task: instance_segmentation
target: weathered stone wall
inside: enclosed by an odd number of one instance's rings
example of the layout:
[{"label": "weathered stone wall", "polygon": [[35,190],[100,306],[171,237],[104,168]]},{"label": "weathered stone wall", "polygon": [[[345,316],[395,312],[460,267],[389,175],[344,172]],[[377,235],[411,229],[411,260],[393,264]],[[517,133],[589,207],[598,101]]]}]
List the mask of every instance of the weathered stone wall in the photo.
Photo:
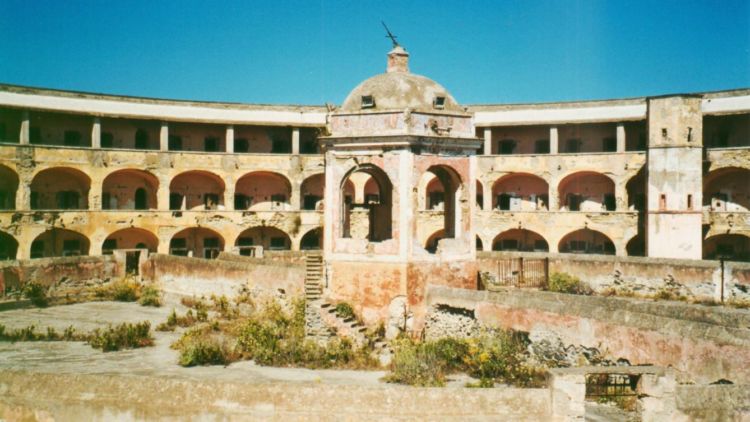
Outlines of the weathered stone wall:
[{"label": "weathered stone wall", "polygon": [[267,260],[252,260],[248,258],[246,262],[219,260],[209,260],[154,254],[149,259],[144,266],[143,278],[156,282],[165,292],[183,295],[218,295],[234,296],[245,290],[260,296],[269,295],[302,296],[305,271],[303,266],[277,263]]},{"label": "weathered stone wall", "polygon": [[671,366],[682,372],[683,379],[703,383],[713,382],[723,378],[738,383],[750,383],[750,311],[693,305],[677,302],[655,302],[625,298],[609,298],[552,293],[510,290],[498,293],[429,286],[427,294],[426,306],[445,305],[473,310],[480,324],[527,332],[550,331],[558,335],[564,344],[597,348],[615,359],[626,359],[632,364],[648,364]]},{"label": "weathered stone wall", "polygon": [[0,419],[17,420],[53,419],[66,420],[146,420],[196,418],[202,419],[303,420],[449,420],[461,421],[478,417],[493,420],[523,420],[527,421],[550,420],[549,393],[546,389],[520,389],[514,388],[480,389],[428,388],[390,386],[340,385],[295,382],[254,384],[250,382],[198,381],[175,378],[168,379],[144,376],[133,377],[98,375],[76,375],[48,374],[6,371],[0,374]]},{"label": "weathered stone wall", "polygon": [[6,261],[0,263],[0,297],[12,291],[17,291],[29,283],[37,283],[49,288],[52,296],[64,296],[66,292],[77,287],[101,283],[122,275],[122,266],[118,264],[113,256],[47,258],[31,260]]},{"label": "weathered stone wall", "polygon": [[609,289],[630,292],[636,295],[649,296],[656,294],[661,290],[669,290],[689,298],[704,300],[727,301],[741,301],[750,300],[750,264],[735,262],[725,262],[723,270],[720,261],[679,260],[636,257],[623,257],[596,255],[500,252],[478,253],[479,271],[497,272],[497,260],[522,257],[531,258],[549,258],[549,273],[564,272],[578,277],[599,292]]}]

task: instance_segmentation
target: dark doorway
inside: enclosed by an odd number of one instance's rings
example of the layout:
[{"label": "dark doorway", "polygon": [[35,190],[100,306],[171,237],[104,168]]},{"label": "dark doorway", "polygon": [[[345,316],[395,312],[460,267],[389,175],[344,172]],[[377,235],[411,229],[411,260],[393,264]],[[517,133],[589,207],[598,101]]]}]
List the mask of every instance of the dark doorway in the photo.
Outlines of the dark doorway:
[{"label": "dark doorway", "polygon": [[143,210],[147,209],[147,195],[146,190],[142,188],[138,188],[135,192],[135,209],[139,210]]},{"label": "dark doorway", "polygon": [[127,251],[126,254],[126,274],[133,275],[139,275],[139,260],[141,251]]}]

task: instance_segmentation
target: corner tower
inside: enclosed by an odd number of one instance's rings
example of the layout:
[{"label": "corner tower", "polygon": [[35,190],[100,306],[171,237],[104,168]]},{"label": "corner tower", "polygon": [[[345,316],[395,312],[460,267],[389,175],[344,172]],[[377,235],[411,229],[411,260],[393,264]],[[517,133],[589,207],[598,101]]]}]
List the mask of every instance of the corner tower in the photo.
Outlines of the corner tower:
[{"label": "corner tower", "polygon": [[409,53],[397,44],[388,54],[387,72],[368,79],[352,90],[341,107],[328,115],[329,134],[319,140],[325,152],[325,213],[324,256],[328,271],[328,295],[335,300],[348,300],[359,305],[363,317],[370,322],[387,318],[389,306],[403,302],[413,311],[418,323],[425,286],[427,282],[473,288],[476,284],[474,212],[476,181],[476,151],[482,144],[475,136],[472,116],[460,107],[447,90],[432,80],[409,72]]}]

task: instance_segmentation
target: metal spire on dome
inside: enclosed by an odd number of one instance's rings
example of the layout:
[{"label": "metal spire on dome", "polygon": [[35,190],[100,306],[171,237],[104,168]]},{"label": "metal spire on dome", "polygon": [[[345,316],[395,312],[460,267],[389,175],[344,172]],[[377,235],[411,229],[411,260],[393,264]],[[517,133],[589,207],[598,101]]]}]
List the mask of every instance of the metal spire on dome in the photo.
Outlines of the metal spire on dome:
[{"label": "metal spire on dome", "polygon": [[382,20],[381,23],[384,27],[387,33],[386,38],[390,38],[393,44],[393,48],[400,47],[400,45],[397,40],[397,36],[393,35],[386,25]]}]

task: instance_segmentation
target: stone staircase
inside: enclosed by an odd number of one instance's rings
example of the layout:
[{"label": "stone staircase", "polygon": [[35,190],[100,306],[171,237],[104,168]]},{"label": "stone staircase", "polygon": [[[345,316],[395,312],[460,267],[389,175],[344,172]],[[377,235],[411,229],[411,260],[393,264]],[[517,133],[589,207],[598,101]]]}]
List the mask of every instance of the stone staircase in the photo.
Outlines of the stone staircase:
[{"label": "stone staircase", "polygon": [[305,296],[305,333],[307,337],[320,341],[325,341],[336,334],[331,330],[322,317],[322,310],[321,305],[323,304],[322,297],[323,288],[321,284],[323,275],[323,260],[321,254],[308,254],[306,257],[306,272],[304,288]]},{"label": "stone staircase", "polygon": [[322,321],[335,331],[337,336],[351,340],[357,346],[362,346],[368,341],[365,335],[367,328],[354,318],[342,318],[337,314],[335,305],[324,301],[320,306]]}]

